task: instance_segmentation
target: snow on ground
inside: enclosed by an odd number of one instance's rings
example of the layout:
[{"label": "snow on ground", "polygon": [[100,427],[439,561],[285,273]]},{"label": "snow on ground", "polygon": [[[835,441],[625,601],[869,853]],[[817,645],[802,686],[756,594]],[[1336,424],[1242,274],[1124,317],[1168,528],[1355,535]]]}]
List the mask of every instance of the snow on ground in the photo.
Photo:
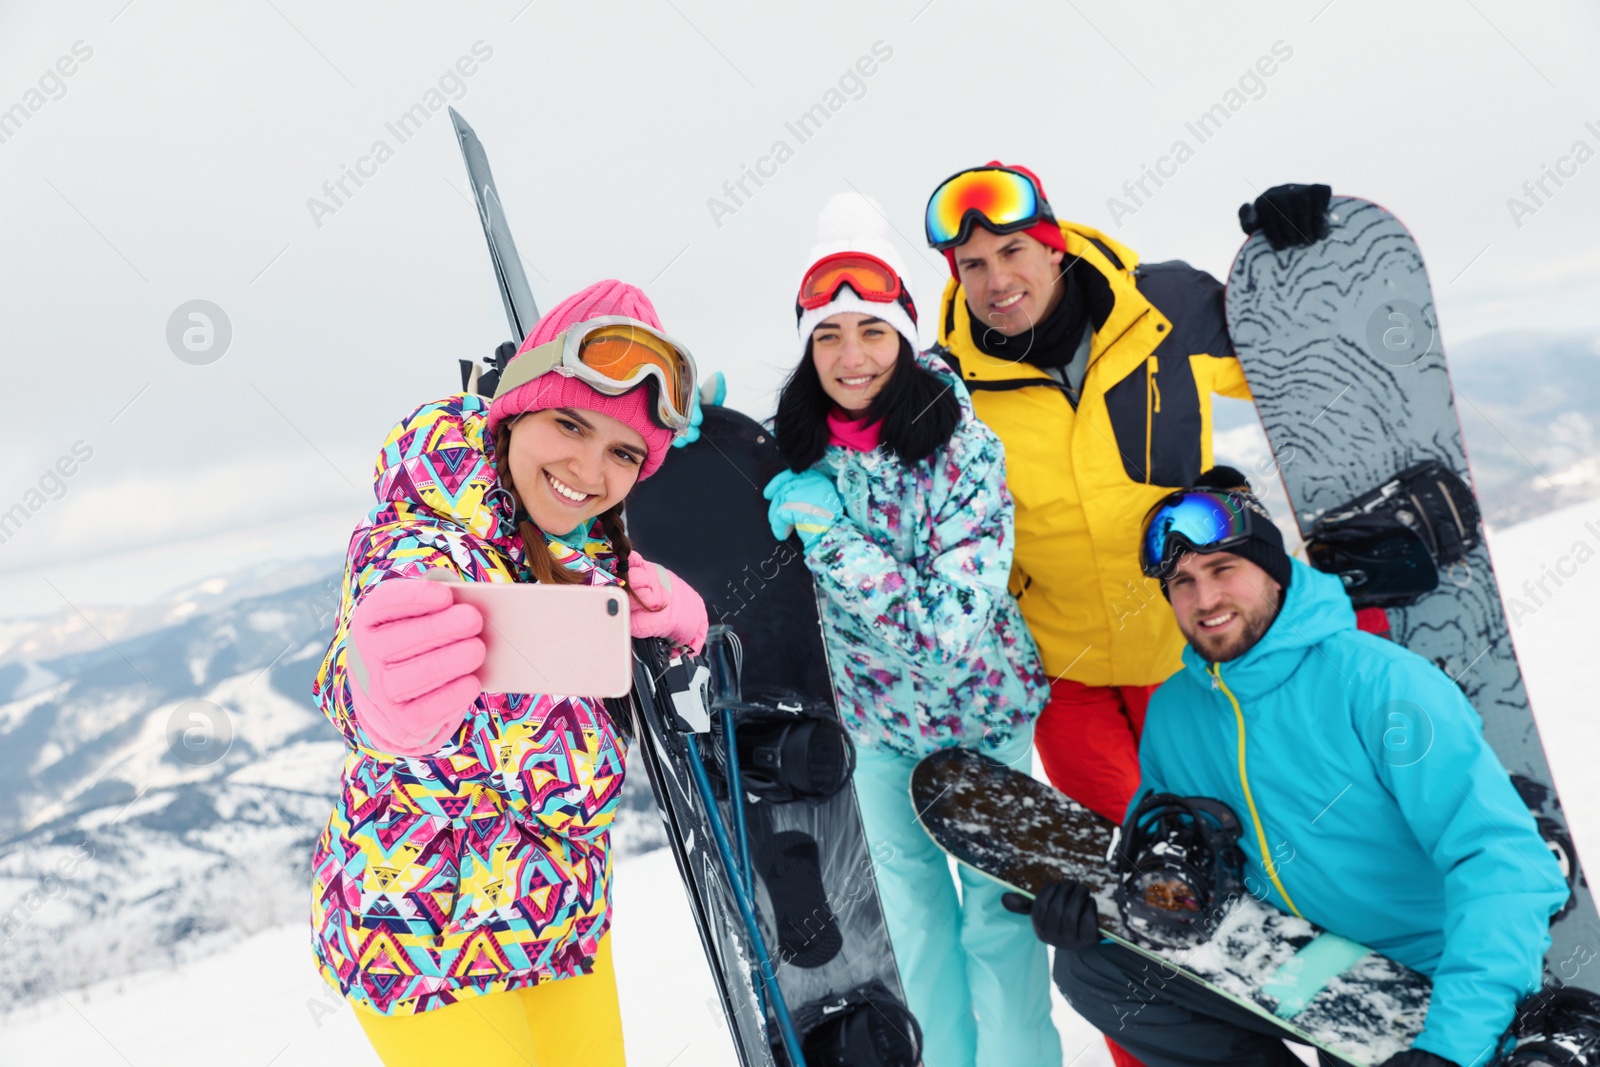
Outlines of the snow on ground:
[{"label": "snow on ground", "polygon": [[1489,544],[1513,637],[1546,753],[1581,857],[1592,871],[1600,871],[1600,741],[1600,714],[1596,714],[1596,663],[1600,656],[1600,502],[1591,500],[1500,531],[1490,530]]},{"label": "snow on ground", "polygon": [[[264,931],[216,955],[170,970],[150,971],[56,997],[31,1008],[0,1016],[0,1044],[7,1065],[124,1065],[277,1067],[337,1063],[344,1067],[376,1067],[377,1063],[348,1008],[321,983],[311,963],[306,928],[294,924]],[[1592,772],[1600,750],[1600,716],[1593,711],[1593,664],[1600,642],[1600,500],[1572,507],[1490,535],[1490,544],[1541,731],[1582,854],[1600,864],[1600,776]],[[619,863],[616,879],[616,958],[630,1063],[644,1067],[733,1067],[734,1057],[671,856],[660,850]],[[1055,1018],[1062,1033],[1065,1063],[1079,1067],[1104,1067],[1111,1062],[1099,1037],[1057,998]]]},{"label": "snow on ground", "polygon": [[[321,981],[312,962],[307,928],[295,923],[262,932],[225,951],[170,970],[151,971],[58,996],[32,1008],[0,1016],[0,1060],[10,1067],[156,1067],[213,1067],[224,1062],[240,1067],[380,1067],[350,1009]],[[661,849],[617,865],[614,947],[629,1064],[639,1067],[738,1067],[671,854]],[[1111,1062],[1101,1039],[1057,997],[1056,1021],[1063,1034],[1064,1062],[1079,1067],[1104,1067]]]}]

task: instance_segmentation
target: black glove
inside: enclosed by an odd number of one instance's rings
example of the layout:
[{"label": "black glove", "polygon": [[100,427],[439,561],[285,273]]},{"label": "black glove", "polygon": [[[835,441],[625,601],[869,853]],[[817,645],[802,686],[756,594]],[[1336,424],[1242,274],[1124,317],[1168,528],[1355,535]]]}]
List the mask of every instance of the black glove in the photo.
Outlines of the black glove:
[{"label": "black glove", "polygon": [[1268,189],[1251,204],[1241,205],[1239,211],[1241,227],[1247,235],[1262,231],[1273,250],[1309,245],[1329,234],[1327,214],[1332,190],[1328,185],[1283,184]]},{"label": "black glove", "polygon": [[1034,931],[1040,940],[1059,949],[1075,951],[1091,947],[1100,941],[1097,907],[1088,889],[1082,882],[1063,881],[1049,884],[1032,900],[1018,893],[1007,893],[1002,896],[1002,906],[1015,913],[1031,915]]},{"label": "black glove", "polygon": [[1398,1053],[1385,1061],[1379,1067],[1459,1067],[1455,1063],[1428,1052],[1413,1049]]}]

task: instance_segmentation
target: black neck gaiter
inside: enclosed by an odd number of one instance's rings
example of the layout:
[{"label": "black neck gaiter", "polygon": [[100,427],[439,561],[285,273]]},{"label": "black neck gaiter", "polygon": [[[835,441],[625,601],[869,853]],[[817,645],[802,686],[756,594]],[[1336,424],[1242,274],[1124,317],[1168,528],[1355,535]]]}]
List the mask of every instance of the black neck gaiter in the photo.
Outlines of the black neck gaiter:
[{"label": "black neck gaiter", "polygon": [[1076,270],[1069,268],[1063,278],[1065,291],[1061,300],[1042,322],[1014,336],[1008,337],[982,323],[968,307],[972,340],[979,350],[997,358],[1023,361],[1043,369],[1062,369],[1071,361],[1078,348],[1088,321],[1087,303],[1075,276]]}]

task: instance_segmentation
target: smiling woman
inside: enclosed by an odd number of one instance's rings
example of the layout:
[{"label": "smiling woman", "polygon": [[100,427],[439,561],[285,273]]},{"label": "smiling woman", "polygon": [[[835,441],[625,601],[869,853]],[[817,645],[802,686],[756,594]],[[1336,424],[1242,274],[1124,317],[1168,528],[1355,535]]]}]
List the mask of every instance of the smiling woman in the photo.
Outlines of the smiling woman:
[{"label": "smiling woman", "polygon": [[[529,525],[524,542],[541,532],[559,538],[569,537],[596,519],[620,556],[626,558],[631,549],[621,518],[621,503],[636,483],[649,451],[639,430],[616,418],[596,411],[561,406],[528,413],[500,423],[493,434],[500,486],[513,496],[523,514],[518,526]],[[541,553],[530,551],[529,558],[536,580],[564,584],[579,580],[572,571],[547,562]]]},{"label": "smiling woman", "polygon": [[480,679],[486,619],[428,574],[436,571],[471,582],[526,582],[626,586],[637,607],[628,614],[632,632],[698,650],[707,631],[705,608],[691,587],[630,551],[620,505],[637,481],[653,473],[688,420],[682,399],[694,395],[694,363],[685,350],[664,336],[650,301],[634,287],[607,280],[564,301],[536,326],[509,365],[493,403],[462,393],[424,405],[393,429],[379,459],[377,506],[351,537],[338,627],[314,687],[320,704],[350,746],[339,800],[313,855],[315,950],[324,978],[355,1006],[357,1018],[387,1067],[504,1057],[508,1044],[521,1062],[598,1067],[623,1064],[620,1016],[610,957],[610,827],[623,781],[622,734],[598,697],[484,692]]},{"label": "smiling woman", "polygon": [[774,536],[798,535],[817,586],[840,713],[858,749],[854,783],[867,837],[888,847],[875,852],[874,870],[908,1003],[923,1028],[928,1048],[954,1063],[992,1062],[1034,1067],[1061,1063],[1060,1041],[1052,1025],[1046,957],[1026,921],[1001,909],[997,884],[962,873],[960,901],[944,856],[921,831],[910,805],[909,778],[917,759],[942,747],[969,746],[1007,762],[1026,761],[1046,688],[1034,643],[1006,586],[1011,566],[1013,513],[999,440],[973,414],[969,394],[948,366],[933,354],[916,354],[916,312],[895,266],[896,254],[880,232],[828,233],[849,214],[871,226],[874,209],[848,211],[849,197],[832,202],[824,213],[822,254],[806,273],[797,296],[798,330],[806,352],[783,390],[774,429],[788,467],[765,489]]}]

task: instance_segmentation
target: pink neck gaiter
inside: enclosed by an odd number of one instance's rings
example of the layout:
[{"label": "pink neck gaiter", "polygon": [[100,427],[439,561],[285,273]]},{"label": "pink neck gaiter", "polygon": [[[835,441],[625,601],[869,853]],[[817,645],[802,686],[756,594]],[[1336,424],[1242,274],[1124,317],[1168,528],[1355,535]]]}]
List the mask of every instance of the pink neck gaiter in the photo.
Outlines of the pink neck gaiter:
[{"label": "pink neck gaiter", "polygon": [[863,452],[871,452],[879,446],[881,432],[881,420],[851,420],[836,406],[828,414],[826,418],[831,444]]}]

